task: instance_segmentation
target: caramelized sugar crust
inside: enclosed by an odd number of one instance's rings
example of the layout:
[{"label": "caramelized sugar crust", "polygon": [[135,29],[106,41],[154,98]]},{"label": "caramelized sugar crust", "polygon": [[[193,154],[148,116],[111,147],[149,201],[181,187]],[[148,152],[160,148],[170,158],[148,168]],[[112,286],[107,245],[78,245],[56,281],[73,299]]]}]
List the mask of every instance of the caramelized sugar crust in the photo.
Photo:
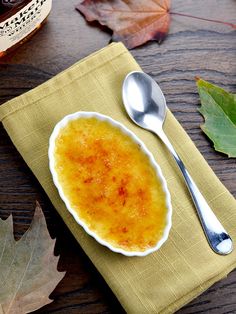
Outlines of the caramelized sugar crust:
[{"label": "caramelized sugar crust", "polygon": [[108,242],[114,247],[129,251],[144,251],[155,246],[162,236],[166,223],[166,217],[167,211],[165,197],[161,184],[148,158],[134,141],[120,130],[107,122],[98,120],[94,118],[81,118],[69,122],[60,132],[56,140],[55,150],[54,154],[59,182],[71,206],[77,213],[80,219],[94,232],[102,239]]}]

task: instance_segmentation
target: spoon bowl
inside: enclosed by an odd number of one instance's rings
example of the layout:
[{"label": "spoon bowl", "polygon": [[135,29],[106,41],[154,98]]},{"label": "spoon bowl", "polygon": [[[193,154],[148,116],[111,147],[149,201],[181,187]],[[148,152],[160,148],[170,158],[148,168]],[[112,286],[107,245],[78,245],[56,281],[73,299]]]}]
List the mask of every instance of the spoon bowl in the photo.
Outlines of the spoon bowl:
[{"label": "spoon bowl", "polygon": [[166,110],[167,108],[165,98],[158,84],[146,74],[142,72],[135,71],[129,73],[126,77],[123,86],[123,99],[126,110],[131,119],[138,125],[142,127],[151,131],[155,128],[162,128],[166,115]]},{"label": "spoon bowl", "polygon": [[184,164],[167,137],[163,130],[163,125],[166,115],[166,107],[167,109],[165,98],[158,84],[148,75],[142,72],[134,71],[136,72],[130,72],[125,78],[122,91],[123,101],[127,112],[130,117],[137,125],[154,133],[159,137],[169,150],[176,162],[179,168],[182,173],[196,209],[202,226],[209,244],[214,252],[223,255],[229,254],[233,249],[233,245],[232,240],[215,215],[188,172]]}]

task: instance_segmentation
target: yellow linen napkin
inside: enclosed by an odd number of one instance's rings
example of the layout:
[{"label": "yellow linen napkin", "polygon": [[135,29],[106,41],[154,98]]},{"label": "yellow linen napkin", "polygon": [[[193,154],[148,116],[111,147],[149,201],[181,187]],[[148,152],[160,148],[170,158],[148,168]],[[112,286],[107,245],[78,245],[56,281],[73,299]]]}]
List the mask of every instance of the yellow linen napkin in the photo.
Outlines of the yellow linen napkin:
[{"label": "yellow linen napkin", "polygon": [[[219,256],[212,252],[207,243],[185,184],[172,158],[158,138],[133,124],[126,115],[122,104],[121,91],[122,83],[125,76],[129,71],[141,69],[130,54],[122,44],[113,44],[82,60],[42,85],[8,102],[0,107],[0,119],[16,147],[43,187],[57,210],[77,240],[103,276],[127,312],[132,313],[172,313],[201,293],[216,281],[227,275],[236,265],[236,249],[228,256]],[[124,124],[138,135],[146,144],[163,170],[172,197],[173,211],[173,224],[168,240],[159,251],[145,257],[126,257],[112,252],[99,244],[92,238],[76,223],[63,204],[53,183],[48,164],[48,143],[49,137],[56,123],[66,115],[80,110],[89,111],[95,111],[108,115]],[[203,194],[218,217],[236,242],[236,201],[217,178],[185,132],[169,111],[164,129],[179,153]]]}]

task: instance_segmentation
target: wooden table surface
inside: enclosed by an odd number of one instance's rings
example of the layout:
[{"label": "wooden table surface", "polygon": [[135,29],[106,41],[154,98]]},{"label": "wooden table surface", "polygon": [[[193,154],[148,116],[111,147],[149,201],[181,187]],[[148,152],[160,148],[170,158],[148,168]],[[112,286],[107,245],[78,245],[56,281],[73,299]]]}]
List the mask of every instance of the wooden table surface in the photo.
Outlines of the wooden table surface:
[{"label": "wooden table surface", "polygon": [[[130,51],[144,70],[158,81],[166,97],[169,107],[175,116],[182,125],[217,175],[234,196],[236,196],[236,159],[230,159],[221,153],[215,152],[211,144],[198,126],[204,121],[198,112],[199,100],[194,80],[194,76],[200,76],[236,93],[236,39],[235,32],[227,27],[174,16],[172,20],[170,34],[163,44],[151,43]],[[114,295],[72,236],[53,207],[39,184],[12,143],[2,125],[0,125],[0,218],[6,219],[13,212],[16,239],[20,237],[29,227],[33,215],[36,198],[42,204],[51,236],[57,237],[56,254],[60,254],[59,269],[68,271],[66,275],[51,296],[55,301],[49,305],[37,311],[37,313],[123,313],[124,311]],[[110,37],[109,32],[97,27],[96,23],[91,26],[86,23],[81,15],[74,9],[79,0],[58,0],[53,2],[53,9],[47,23],[35,36],[16,51],[0,60],[0,104],[31,89],[45,81],[87,55],[107,45]],[[200,296],[177,312],[180,314],[199,313],[236,313],[236,271],[233,271],[228,277],[213,286]],[[225,19],[231,22],[236,15],[236,4],[234,0],[185,1],[177,0],[173,4],[173,10],[211,18]]]}]

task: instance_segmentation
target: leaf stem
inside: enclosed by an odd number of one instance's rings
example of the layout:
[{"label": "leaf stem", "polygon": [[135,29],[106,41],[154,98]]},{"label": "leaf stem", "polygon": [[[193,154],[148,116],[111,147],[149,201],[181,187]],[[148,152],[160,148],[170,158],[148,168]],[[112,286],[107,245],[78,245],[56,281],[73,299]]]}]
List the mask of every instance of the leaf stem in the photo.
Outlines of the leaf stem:
[{"label": "leaf stem", "polygon": [[235,29],[236,29],[236,24],[231,23],[219,20],[209,19],[195,16],[187,14],[175,12],[170,11],[169,13],[173,15],[175,15],[187,17],[205,21],[217,23],[227,25]]}]

